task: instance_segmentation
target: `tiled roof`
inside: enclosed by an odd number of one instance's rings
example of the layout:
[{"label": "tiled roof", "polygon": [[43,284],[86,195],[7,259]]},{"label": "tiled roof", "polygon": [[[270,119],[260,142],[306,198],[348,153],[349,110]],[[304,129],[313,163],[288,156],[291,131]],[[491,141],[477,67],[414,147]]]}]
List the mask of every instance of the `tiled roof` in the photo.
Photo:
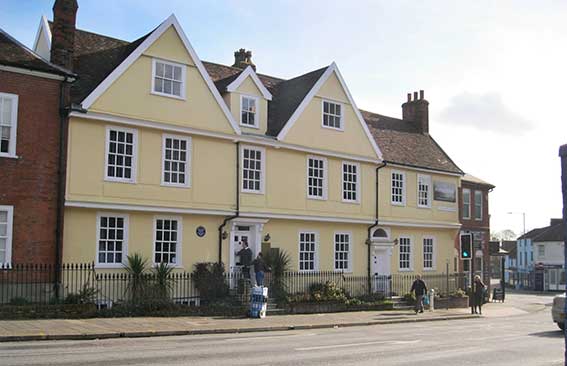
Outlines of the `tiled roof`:
[{"label": "tiled roof", "polygon": [[[429,134],[420,133],[413,124],[406,121],[369,112],[361,111],[375,140],[382,151],[387,162],[460,174],[464,174]],[[77,30],[75,40],[76,45],[75,56],[75,70],[81,78],[73,87],[72,96],[74,102],[79,103],[85,98],[146,38],[149,34],[131,43],[85,31]],[[268,135],[277,136],[301,102],[327,69],[324,67],[288,80],[262,74],[257,74],[260,80],[273,96],[272,100],[268,105]],[[205,68],[221,93],[230,82],[236,78],[243,70],[239,68],[203,61]]]},{"label": "tiled roof", "polygon": [[545,228],[533,236],[532,241],[535,242],[539,242],[564,241],[564,232],[562,223],[557,223],[559,224],[552,225]]},{"label": "tiled roof", "polygon": [[[79,103],[83,100],[125,59],[131,54],[137,47],[150,33],[132,42],[128,42],[82,30],[77,29],[75,33],[75,46],[73,64],[74,71],[79,75],[79,79],[72,85],[71,92],[72,102]],[[49,22],[49,26],[52,27],[52,22]]]},{"label": "tiled roof", "polygon": [[462,180],[470,183],[487,186],[487,187],[491,188],[495,188],[495,186],[489,183],[478,178],[467,173],[463,176]]},{"label": "tiled roof", "polygon": [[382,152],[384,161],[402,165],[425,168],[459,174],[463,174],[462,170],[457,166],[430,135],[421,133],[413,123],[406,121],[374,113],[360,110],[368,126],[370,131]]},{"label": "tiled roof", "polygon": [[0,28],[0,64],[14,67],[60,75],[74,76],[72,72],[64,68],[51,63],[44,59],[22,44]]},{"label": "tiled roof", "polygon": [[517,242],[515,241],[502,241],[502,249],[503,249],[509,253],[508,256],[513,257],[515,258],[517,253]]},{"label": "tiled roof", "polygon": [[534,229],[533,229],[521,236],[517,238],[517,240],[528,239],[533,239],[533,238],[547,228],[536,228]]}]

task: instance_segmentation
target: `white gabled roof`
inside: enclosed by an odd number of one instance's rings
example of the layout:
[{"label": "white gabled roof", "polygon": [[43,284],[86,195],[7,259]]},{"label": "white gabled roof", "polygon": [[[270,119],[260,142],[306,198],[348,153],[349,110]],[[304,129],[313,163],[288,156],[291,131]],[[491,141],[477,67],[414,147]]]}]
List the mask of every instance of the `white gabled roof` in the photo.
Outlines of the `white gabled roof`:
[{"label": "white gabled roof", "polygon": [[88,109],[112,84],[116,80],[122,75],[131,64],[135,61],[168,29],[173,26],[181,39],[187,51],[193,60],[199,72],[205,81],[212,94],[236,133],[241,135],[241,130],[233,117],[202,63],[193,48],[174,14],[172,14],[156,29],[116,68],[82,101],[82,107]]},{"label": "white gabled roof", "polygon": [[264,98],[270,101],[272,100],[272,95],[266,88],[260,80],[252,67],[248,66],[236,79],[229,84],[226,88],[228,92],[234,92],[242,83],[249,76],[262,94]]},{"label": "white gabled roof", "polygon": [[361,125],[377,156],[380,160],[384,160],[382,154],[376,142],[370,132],[366,123],[354,101],[350,92],[347,87],[345,82],[335,62],[333,62],[321,76],[302,101],[277,136],[277,140],[282,141],[308,105],[312,100],[326,81],[327,81],[332,74],[335,73],[348,99],[354,110],[358,120]]},{"label": "white gabled roof", "polygon": [[[39,54],[38,47],[41,42],[45,43],[46,49],[51,50],[51,30],[49,26],[47,18],[42,14],[38,28],[35,39],[33,47],[33,51]],[[50,59],[50,55],[41,54],[39,55],[49,61]]]}]

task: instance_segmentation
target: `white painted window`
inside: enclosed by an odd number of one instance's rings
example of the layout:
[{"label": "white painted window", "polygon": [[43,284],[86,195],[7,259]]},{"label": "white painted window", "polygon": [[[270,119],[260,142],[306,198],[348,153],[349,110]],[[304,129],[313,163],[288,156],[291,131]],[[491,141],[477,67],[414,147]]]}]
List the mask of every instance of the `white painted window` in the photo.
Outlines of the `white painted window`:
[{"label": "white painted window", "polygon": [[240,101],[241,107],[241,125],[248,127],[252,127],[257,128],[259,127],[258,106],[259,102],[258,98],[254,97],[241,95]]},{"label": "white painted window", "polygon": [[538,245],[538,258],[544,258],[545,256],[545,246],[543,245]]},{"label": "white painted window", "polygon": [[121,266],[125,260],[127,255],[128,229],[128,216],[119,214],[98,214],[97,246],[97,250],[96,265],[102,267],[114,267]]},{"label": "white painted window", "polygon": [[427,208],[431,207],[431,176],[418,174],[418,207]]},{"label": "white painted window", "polygon": [[162,184],[170,186],[177,186],[188,187],[190,184],[190,172],[191,150],[191,138],[189,137],[168,135],[163,135],[162,166]]},{"label": "white painted window", "polygon": [[394,205],[405,205],[405,173],[397,171],[393,171],[391,175],[391,203]]},{"label": "white painted window", "polygon": [[308,157],[307,164],[307,184],[308,198],[315,199],[327,199],[327,158],[312,157]]},{"label": "white painted window", "polygon": [[152,93],[164,96],[174,97],[184,99],[185,97],[185,72],[186,68],[185,65],[175,63],[156,59],[153,59]]},{"label": "white painted window", "polygon": [[322,115],[323,119],[322,120],[322,124],[324,127],[336,129],[341,130],[343,129],[343,122],[342,124],[343,116],[342,106],[341,104],[323,100],[322,107],[323,111]]},{"label": "white painted window", "polygon": [[14,94],[0,93],[0,157],[16,157],[17,118],[18,108],[18,96]]},{"label": "white painted window", "polygon": [[342,198],[343,202],[360,202],[359,192],[360,180],[359,176],[360,172],[360,165],[357,163],[342,162]]},{"label": "white painted window", "polygon": [[106,167],[105,171],[107,180],[133,183],[136,179],[136,164],[137,142],[137,131],[130,129],[111,126],[107,127],[106,158]]},{"label": "white painted window", "polygon": [[411,243],[411,239],[408,237],[399,237],[399,270],[411,270],[412,266],[411,265],[412,248]]},{"label": "white painted window", "polygon": [[430,237],[424,237],[423,240],[423,268],[427,270],[431,270],[435,268],[435,247],[434,238]]},{"label": "white painted window", "polygon": [[335,237],[334,244],[335,248],[334,253],[334,268],[336,271],[340,271],[351,272],[351,249],[352,251],[351,234],[349,233],[335,233]]},{"label": "white painted window", "polygon": [[154,264],[164,263],[172,265],[180,265],[180,257],[182,226],[181,218],[171,218],[157,217],[154,221]]},{"label": "white painted window", "polygon": [[462,218],[465,219],[470,219],[471,209],[471,191],[468,189],[463,189],[462,192]]},{"label": "white painted window", "polygon": [[7,265],[11,263],[12,246],[13,236],[13,206],[4,206],[0,205],[0,266]]},{"label": "white painted window", "polygon": [[474,194],[474,208],[475,220],[482,220],[482,206],[483,202],[482,191],[475,191]]},{"label": "white painted window", "polygon": [[242,148],[242,191],[250,193],[264,193],[265,156],[265,149],[253,147],[245,147]]},{"label": "white painted window", "polygon": [[303,272],[308,271],[315,271],[318,269],[317,262],[317,246],[318,248],[317,238],[318,236],[316,232],[299,232],[299,271]]}]

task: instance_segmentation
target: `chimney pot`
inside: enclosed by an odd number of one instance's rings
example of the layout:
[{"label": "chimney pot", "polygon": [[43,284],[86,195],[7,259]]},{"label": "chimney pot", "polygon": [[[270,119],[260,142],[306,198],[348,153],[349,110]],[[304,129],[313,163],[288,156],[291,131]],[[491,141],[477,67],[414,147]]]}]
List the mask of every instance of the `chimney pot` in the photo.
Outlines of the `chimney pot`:
[{"label": "chimney pot", "polygon": [[414,101],[417,101],[418,99],[418,92],[416,91],[413,93]]},{"label": "chimney pot", "polygon": [[407,93],[407,102],[411,102],[411,93]]},{"label": "chimney pot", "polygon": [[428,133],[428,108],[429,102],[424,99],[424,91],[420,89],[419,94],[419,101],[418,98],[418,93],[417,91],[413,93],[413,102],[411,99],[411,93],[407,93],[408,101],[402,104],[402,120],[415,124],[413,125],[422,133]]},{"label": "chimney pot", "polygon": [[256,67],[253,63],[251,59],[252,57],[252,51],[248,50],[248,51],[243,48],[240,48],[240,49],[234,52],[235,61],[234,62],[233,67],[244,69],[249,66],[251,66],[256,71]]},{"label": "chimney pot", "polygon": [[424,90],[420,90],[420,100],[423,100],[424,98]]}]

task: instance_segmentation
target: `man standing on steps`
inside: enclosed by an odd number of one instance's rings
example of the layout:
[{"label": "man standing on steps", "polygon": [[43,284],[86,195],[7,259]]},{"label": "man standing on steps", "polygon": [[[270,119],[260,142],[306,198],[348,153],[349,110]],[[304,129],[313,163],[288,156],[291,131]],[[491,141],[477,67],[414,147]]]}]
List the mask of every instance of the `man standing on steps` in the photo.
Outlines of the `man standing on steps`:
[{"label": "man standing on steps", "polygon": [[427,292],[427,287],[425,283],[421,278],[421,275],[416,275],[416,279],[413,283],[411,288],[410,293],[414,291],[416,299],[415,309],[416,315],[418,312],[423,313],[423,296],[425,296]]},{"label": "man standing on steps", "polygon": [[244,278],[250,280],[250,266],[252,262],[252,252],[248,245],[247,241],[243,240],[242,243],[242,249],[236,254],[238,255],[240,259],[240,263],[243,267],[242,266],[242,271]]}]

